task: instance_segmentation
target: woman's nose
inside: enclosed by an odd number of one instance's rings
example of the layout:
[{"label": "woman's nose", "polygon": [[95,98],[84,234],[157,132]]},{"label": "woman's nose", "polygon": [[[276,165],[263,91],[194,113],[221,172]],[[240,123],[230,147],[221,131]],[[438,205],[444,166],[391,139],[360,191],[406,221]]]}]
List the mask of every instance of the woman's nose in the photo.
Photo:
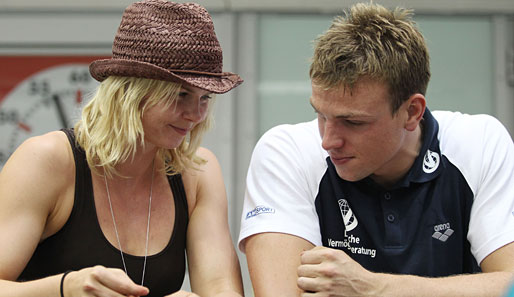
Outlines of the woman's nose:
[{"label": "woman's nose", "polygon": [[199,122],[204,119],[206,112],[206,107],[203,106],[201,100],[187,100],[187,102],[183,102],[184,105],[183,114],[185,118],[193,122]]}]

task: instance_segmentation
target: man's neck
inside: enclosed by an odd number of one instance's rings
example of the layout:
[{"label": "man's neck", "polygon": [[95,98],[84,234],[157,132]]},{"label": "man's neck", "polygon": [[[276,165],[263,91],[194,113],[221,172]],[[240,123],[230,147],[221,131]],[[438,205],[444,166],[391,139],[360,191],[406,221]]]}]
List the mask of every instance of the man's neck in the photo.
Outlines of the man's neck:
[{"label": "man's neck", "polygon": [[398,153],[394,160],[382,170],[383,174],[379,172],[371,175],[370,178],[375,182],[386,189],[392,187],[406,175],[414,163],[419,154],[423,144],[423,127],[420,121],[420,125],[415,130],[408,134],[403,147]]}]

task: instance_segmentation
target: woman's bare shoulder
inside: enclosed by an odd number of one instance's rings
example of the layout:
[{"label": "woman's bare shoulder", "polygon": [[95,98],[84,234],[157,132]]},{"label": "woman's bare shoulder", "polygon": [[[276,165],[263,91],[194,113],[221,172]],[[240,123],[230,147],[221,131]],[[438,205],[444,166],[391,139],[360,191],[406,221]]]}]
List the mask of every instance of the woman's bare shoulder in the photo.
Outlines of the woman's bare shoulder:
[{"label": "woman's bare shoulder", "polygon": [[21,186],[41,188],[41,190],[49,191],[54,194],[59,192],[70,183],[74,176],[73,155],[66,135],[62,132],[58,131],[53,131],[40,136],[31,137],[23,142],[10,157],[3,168],[0,174],[0,181],[17,184]]}]

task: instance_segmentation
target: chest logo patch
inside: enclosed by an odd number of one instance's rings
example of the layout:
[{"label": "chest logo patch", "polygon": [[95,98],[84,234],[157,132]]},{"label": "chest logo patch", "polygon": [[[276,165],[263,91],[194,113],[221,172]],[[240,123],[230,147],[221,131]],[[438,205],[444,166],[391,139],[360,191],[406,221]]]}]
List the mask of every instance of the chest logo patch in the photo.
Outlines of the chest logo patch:
[{"label": "chest logo patch", "polygon": [[355,236],[352,234],[348,235],[347,232],[354,230],[358,226],[358,221],[355,215],[349,205],[348,200],[341,198],[338,202],[341,214],[345,228],[344,234],[344,238],[336,238],[338,239],[327,238],[327,246],[333,248],[337,248],[343,250],[345,250],[350,253],[355,254],[366,256],[373,258],[375,258],[377,253],[376,249],[370,248],[365,247],[361,240],[360,236]]},{"label": "chest logo patch", "polygon": [[438,168],[440,161],[440,157],[438,153],[427,150],[427,152],[424,157],[423,160],[423,170],[424,172],[429,174],[433,172]]},{"label": "chest logo patch", "polygon": [[453,228],[452,230],[450,224],[451,223],[447,222],[449,223],[441,224],[434,226],[434,232],[432,236],[433,238],[441,241],[442,242],[446,242],[449,238],[454,232]]},{"label": "chest logo patch", "polygon": [[338,200],[339,206],[343,220],[345,227],[345,237],[347,236],[346,233],[347,231],[351,231],[357,227],[358,223],[357,219],[348,204],[347,200],[342,198]]}]

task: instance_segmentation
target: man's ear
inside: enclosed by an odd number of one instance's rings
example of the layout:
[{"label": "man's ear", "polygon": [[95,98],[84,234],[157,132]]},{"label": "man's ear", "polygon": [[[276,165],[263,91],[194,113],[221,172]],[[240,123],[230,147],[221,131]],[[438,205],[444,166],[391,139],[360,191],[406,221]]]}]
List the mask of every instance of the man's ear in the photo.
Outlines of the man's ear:
[{"label": "man's ear", "polygon": [[407,111],[407,119],[405,123],[405,128],[409,131],[414,131],[419,124],[423,117],[425,111],[426,105],[426,101],[425,96],[419,93],[415,93],[409,97],[409,99],[405,102]]}]

